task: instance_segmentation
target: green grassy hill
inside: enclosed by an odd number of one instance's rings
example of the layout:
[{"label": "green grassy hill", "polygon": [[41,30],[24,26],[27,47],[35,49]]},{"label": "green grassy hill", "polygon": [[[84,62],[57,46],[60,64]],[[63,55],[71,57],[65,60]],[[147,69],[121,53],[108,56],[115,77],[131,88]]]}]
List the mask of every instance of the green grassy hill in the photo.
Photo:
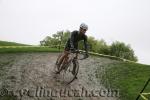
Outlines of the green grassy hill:
[{"label": "green grassy hill", "polygon": [[[145,84],[148,80],[150,77],[150,65],[138,64],[139,63],[126,62],[120,61],[118,62],[117,62],[110,64],[103,65],[105,69],[106,72],[105,73],[103,76],[104,77],[101,77],[104,82],[103,82],[106,87],[110,87],[115,89],[119,89],[120,93],[120,99],[123,100],[135,100],[138,95],[143,88]],[[149,93],[150,93],[150,81],[144,92]],[[102,69],[98,69],[96,72],[97,77],[100,78],[99,71]],[[149,94],[149,99],[147,100],[150,100],[150,96]],[[144,100],[140,98],[139,100]]]},{"label": "green grassy hill", "polygon": [[47,46],[44,47],[40,46],[35,46],[24,44],[12,42],[2,41],[0,41],[0,53],[15,53],[30,52],[57,52],[61,51],[57,48],[51,48]]},{"label": "green grassy hill", "polygon": [[0,46],[28,46],[30,45],[18,43],[5,41],[0,41]]}]

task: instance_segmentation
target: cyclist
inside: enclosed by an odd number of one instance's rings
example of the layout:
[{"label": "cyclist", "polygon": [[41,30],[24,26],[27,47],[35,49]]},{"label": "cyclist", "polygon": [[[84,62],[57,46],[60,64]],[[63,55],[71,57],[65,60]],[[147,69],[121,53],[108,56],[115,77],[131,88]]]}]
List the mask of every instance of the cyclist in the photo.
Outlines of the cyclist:
[{"label": "cyclist", "polygon": [[[76,30],[72,32],[70,37],[69,37],[65,46],[64,53],[57,59],[59,59],[57,65],[59,68],[62,63],[64,58],[67,57],[68,57],[69,51],[73,52],[78,49],[78,42],[82,40],[84,40],[84,46],[86,53],[86,55],[84,56],[88,57],[87,42],[87,35],[85,35],[86,31],[88,30],[88,26],[84,23],[83,22],[80,26],[79,31]],[[76,69],[74,65],[72,73],[74,76],[75,72],[75,68]],[[77,53],[76,55],[76,59],[78,57]],[[59,72],[57,72],[55,73],[59,74]]]}]

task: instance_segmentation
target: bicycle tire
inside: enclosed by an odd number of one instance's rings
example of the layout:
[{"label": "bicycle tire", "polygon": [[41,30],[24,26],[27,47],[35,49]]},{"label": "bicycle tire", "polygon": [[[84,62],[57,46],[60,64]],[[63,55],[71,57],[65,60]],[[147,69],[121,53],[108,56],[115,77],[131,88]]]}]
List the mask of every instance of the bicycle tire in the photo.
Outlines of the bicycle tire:
[{"label": "bicycle tire", "polygon": [[[71,58],[66,64],[62,66],[62,70],[58,71],[60,72],[60,75],[58,76],[62,77],[61,80],[62,78],[61,82],[66,85],[70,84],[71,83],[75,80],[78,73],[79,67],[79,65],[77,61],[75,62],[77,63],[73,63],[73,61]],[[74,76],[72,73],[73,68],[74,64],[76,67]],[[71,68],[71,72],[70,70]]]},{"label": "bicycle tire", "polygon": [[73,61],[75,62],[72,62],[76,68],[75,71],[75,73],[73,79],[69,82],[66,84],[71,84],[76,78],[78,74],[79,68],[79,62],[76,60]]},{"label": "bicycle tire", "polygon": [[[69,59],[64,65],[60,65],[58,69],[58,65],[59,57],[63,54],[60,54],[57,59],[55,65],[55,69],[54,69],[56,73],[59,73],[60,79],[63,79],[61,80],[64,84],[65,82],[67,86],[69,84],[71,83],[76,79],[79,69],[79,63],[77,59]],[[68,71],[72,68],[75,67],[75,72],[76,73],[72,74],[73,68],[72,71]]]}]

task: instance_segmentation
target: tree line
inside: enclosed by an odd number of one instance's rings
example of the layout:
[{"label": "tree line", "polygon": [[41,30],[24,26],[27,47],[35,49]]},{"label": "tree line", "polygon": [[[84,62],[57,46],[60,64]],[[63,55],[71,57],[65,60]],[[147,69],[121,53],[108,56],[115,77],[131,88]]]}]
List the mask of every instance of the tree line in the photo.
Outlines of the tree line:
[{"label": "tree line", "polygon": [[[102,54],[114,56],[119,57],[133,61],[138,61],[137,57],[134,52],[134,51],[129,44],[126,44],[122,42],[116,41],[115,41],[110,45],[109,45],[105,42],[106,41],[102,39],[98,40],[91,36],[88,36],[88,47],[89,51],[90,51]],[[42,46],[46,46],[55,47],[64,48],[66,42],[71,33],[68,29],[67,31],[59,31],[54,34],[51,35],[53,36],[46,36],[41,42],[40,40],[40,45]],[[80,41],[79,44],[79,49],[83,49],[84,51],[83,41]]]}]

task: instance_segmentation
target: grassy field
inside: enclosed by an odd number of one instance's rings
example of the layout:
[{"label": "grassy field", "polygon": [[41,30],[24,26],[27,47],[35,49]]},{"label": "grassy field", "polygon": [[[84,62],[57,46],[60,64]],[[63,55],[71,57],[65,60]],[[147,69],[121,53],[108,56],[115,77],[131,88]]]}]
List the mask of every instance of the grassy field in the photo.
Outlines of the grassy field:
[{"label": "grassy field", "polygon": [[13,42],[1,41],[0,42],[0,46],[30,46],[26,44],[17,43]]},{"label": "grassy field", "polygon": [[13,48],[9,47],[11,48],[0,48],[0,53],[15,53],[28,52],[59,52],[59,49],[57,48],[41,47],[19,47]]},{"label": "grassy field", "polygon": [[[126,62],[118,62],[120,63],[115,63],[107,65],[104,65],[104,66],[106,69],[106,73],[103,78],[103,80],[108,80],[109,85],[107,84],[103,84],[107,87],[115,88],[120,90],[121,100],[135,100],[138,95],[143,88],[146,82],[150,77],[150,65],[146,65]],[[144,92],[150,92],[150,82],[147,87]],[[97,72],[97,78],[99,75],[98,74]],[[144,100],[140,98],[139,100]],[[149,98],[148,100],[150,100],[150,95]],[[98,70],[100,70],[99,68]]]},{"label": "grassy field", "polygon": [[0,42],[0,53],[15,53],[30,52],[57,52],[61,51],[57,48],[44,47],[38,46],[34,46],[23,44],[13,42],[1,41]]}]

